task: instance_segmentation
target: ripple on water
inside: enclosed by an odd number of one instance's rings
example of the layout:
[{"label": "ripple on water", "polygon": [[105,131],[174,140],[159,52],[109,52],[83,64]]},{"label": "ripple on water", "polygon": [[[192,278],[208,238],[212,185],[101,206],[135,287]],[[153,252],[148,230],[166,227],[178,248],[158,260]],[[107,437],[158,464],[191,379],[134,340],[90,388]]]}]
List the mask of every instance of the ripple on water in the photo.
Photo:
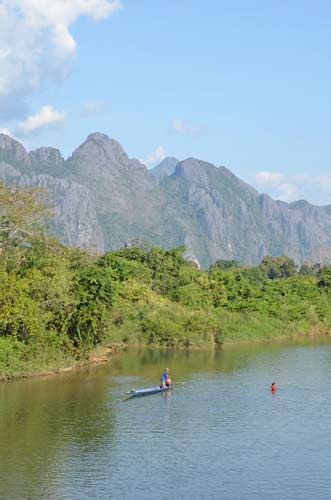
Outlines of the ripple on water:
[{"label": "ripple on water", "polygon": [[[245,348],[213,358],[196,353],[178,355],[169,361],[169,353],[158,354],[161,369],[165,363],[186,378],[186,384],[176,386],[172,392],[122,402],[121,394],[131,386],[133,379],[143,386],[155,385],[155,365],[133,358],[139,378],[128,368],[115,377],[111,377],[111,367],[94,372],[88,384],[84,375],[51,380],[12,384],[0,392],[0,448],[1,500],[83,500],[110,499],[165,500],[171,499],[210,500],[216,499],[235,500],[325,500],[330,498],[331,485],[329,444],[331,436],[331,402],[329,384],[331,368],[331,349],[330,345],[289,347],[280,346],[255,349]],[[278,392],[273,396],[268,389],[273,378],[278,382]]]}]

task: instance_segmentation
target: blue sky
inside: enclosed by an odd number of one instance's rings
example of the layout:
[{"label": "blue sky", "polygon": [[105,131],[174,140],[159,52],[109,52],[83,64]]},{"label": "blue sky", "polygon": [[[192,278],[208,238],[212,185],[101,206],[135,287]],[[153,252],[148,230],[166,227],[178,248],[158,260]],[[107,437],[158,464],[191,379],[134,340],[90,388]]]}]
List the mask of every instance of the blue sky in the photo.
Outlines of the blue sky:
[{"label": "blue sky", "polygon": [[[331,171],[330,152],[331,118],[331,3],[324,1],[237,1],[207,0],[72,0],[72,8],[64,10],[62,0],[52,0],[53,10],[49,8],[50,0],[40,0],[37,7],[32,0],[0,0],[0,20],[2,7],[14,29],[0,30],[0,67],[5,75],[0,83],[0,128],[7,129],[29,148],[53,144],[67,156],[93,131],[101,131],[120,141],[129,155],[145,160],[151,166],[166,154],[182,159],[193,156],[230,168],[235,174],[271,195],[289,201],[304,197],[317,204],[331,203]],[[22,57],[22,48],[12,36],[13,30],[24,41],[26,50],[22,64],[17,65],[17,58]]]}]

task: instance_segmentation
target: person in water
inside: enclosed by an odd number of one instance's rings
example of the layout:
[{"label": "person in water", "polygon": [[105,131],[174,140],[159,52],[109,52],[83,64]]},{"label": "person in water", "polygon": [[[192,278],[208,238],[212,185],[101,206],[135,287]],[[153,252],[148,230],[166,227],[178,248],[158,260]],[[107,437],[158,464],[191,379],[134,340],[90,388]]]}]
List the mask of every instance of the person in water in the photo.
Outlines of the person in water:
[{"label": "person in water", "polygon": [[161,383],[160,387],[163,389],[171,386],[171,381],[169,373],[169,369],[167,368],[166,367],[161,376]]},{"label": "person in water", "polygon": [[272,392],[276,392],[277,389],[276,384],[275,382],[272,382],[270,386],[271,393]]}]

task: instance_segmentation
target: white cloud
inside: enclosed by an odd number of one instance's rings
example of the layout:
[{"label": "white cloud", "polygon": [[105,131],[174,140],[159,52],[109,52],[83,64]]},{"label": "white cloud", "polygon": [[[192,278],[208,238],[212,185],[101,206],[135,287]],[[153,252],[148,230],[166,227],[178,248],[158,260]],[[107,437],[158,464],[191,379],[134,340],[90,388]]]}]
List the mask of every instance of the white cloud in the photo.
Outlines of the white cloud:
[{"label": "white cloud", "polygon": [[331,174],[316,175],[316,176],[305,174],[294,174],[288,175],[278,172],[262,171],[255,174],[255,184],[258,189],[265,192],[274,198],[287,202],[291,202],[304,199],[314,204],[321,205],[331,204]]},{"label": "white cloud", "polygon": [[32,133],[44,127],[49,125],[63,123],[66,118],[66,113],[57,111],[50,105],[46,105],[41,108],[38,112],[28,117],[17,125],[17,132],[20,134],[27,135]]},{"label": "white cloud", "polygon": [[171,126],[172,130],[179,134],[194,135],[194,136],[199,135],[200,135],[206,131],[206,127],[205,127],[201,125],[190,125],[185,122],[181,119],[174,119]]},{"label": "white cloud", "polygon": [[273,185],[278,184],[284,180],[284,178],[283,174],[276,172],[261,171],[256,174],[256,182],[262,186],[265,185]]},{"label": "white cloud", "polygon": [[320,185],[326,189],[330,189],[331,191],[331,175],[322,175],[318,177],[318,178]]},{"label": "white cloud", "polygon": [[149,156],[145,159],[141,159],[140,161],[149,168],[153,166],[157,163],[162,161],[167,155],[164,147],[162,146],[158,146],[154,152]]},{"label": "white cloud", "polygon": [[67,72],[68,64],[74,55],[76,48],[76,43],[69,29],[80,16],[87,16],[96,19],[102,19],[108,17],[123,6],[121,0],[0,0],[0,113],[9,117],[13,116],[18,110],[14,106],[18,99],[23,103],[27,96],[40,88],[45,82],[63,77]]},{"label": "white cloud", "polygon": [[186,129],[186,127],[183,121],[179,119],[175,119],[174,121],[173,119],[172,127],[176,132],[180,133],[184,133]]},{"label": "white cloud", "polygon": [[278,185],[279,194],[278,198],[281,200],[288,202],[296,201],[304,198],[304,191],[302,190],[302,186],[298,186],[293,183],[287,182],[281,182],[279,186]]},{"label": "white cloud", "polygon": [[88,113],[99,113],[104,111],[109,107],[109,103],[105,101],[86,101],[83,106],[84,110]]},{"label": "white cloud", "polygon": [[0,134],[4,134],[10,136],[11,136],[11,133],[9,129],[7,128],[0,128]]}]

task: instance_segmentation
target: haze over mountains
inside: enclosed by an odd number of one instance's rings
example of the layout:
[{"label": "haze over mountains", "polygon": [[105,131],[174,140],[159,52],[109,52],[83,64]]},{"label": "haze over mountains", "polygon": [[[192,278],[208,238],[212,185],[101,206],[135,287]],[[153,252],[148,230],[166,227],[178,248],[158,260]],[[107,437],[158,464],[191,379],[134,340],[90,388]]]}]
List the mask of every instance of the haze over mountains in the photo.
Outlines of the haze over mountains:
[{"label": "haze over mountains", "polygon": [[261,194],[238,178],[227,169],[193,158],[180,161],[174,158],[167,158],[151,171],[136,159],[130,159],[118,142],[103,134],[93,132],[66,161],[56,148],[41,148],[28,153],[22,145],[8,136],[0,133],[0,178],[8,184],[30,185],[45,187],[49,190],[49,201],[53,208],[52,230],[56,232],[66,244],[96,249],[101,252],[107,249],[116,249],[136,238],[141,238],[164,247],[170,247],[185,244],[191,258],[195,258],[205,267],[219,258],[234,259],[250,264],[256,264],[266,255],[288,254],[299,264],[307,260],[315,262],[331,262],[331,206],[317,207],[303,201],[288,203],[273,200],[265,194]]}]

